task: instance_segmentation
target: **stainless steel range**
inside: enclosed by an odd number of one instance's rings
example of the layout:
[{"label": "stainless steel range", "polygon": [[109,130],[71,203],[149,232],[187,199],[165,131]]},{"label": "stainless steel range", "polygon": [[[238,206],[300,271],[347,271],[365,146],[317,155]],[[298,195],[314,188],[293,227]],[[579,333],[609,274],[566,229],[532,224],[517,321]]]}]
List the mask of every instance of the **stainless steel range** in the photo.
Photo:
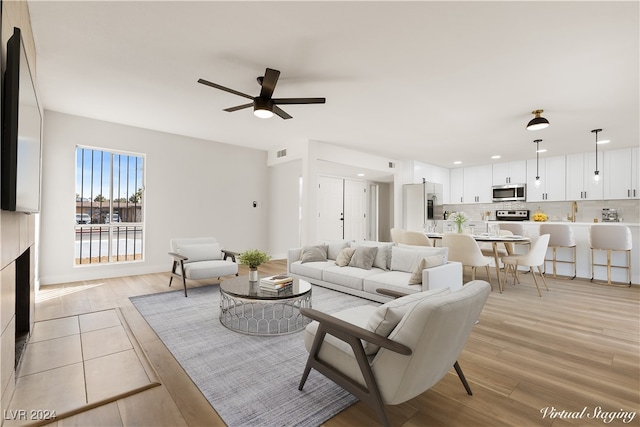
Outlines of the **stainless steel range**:
[{"label": "stainless steel range", "polygon": [[496,210],[496,220],[503,221],[525,221],[529,220],[529,210]]}]

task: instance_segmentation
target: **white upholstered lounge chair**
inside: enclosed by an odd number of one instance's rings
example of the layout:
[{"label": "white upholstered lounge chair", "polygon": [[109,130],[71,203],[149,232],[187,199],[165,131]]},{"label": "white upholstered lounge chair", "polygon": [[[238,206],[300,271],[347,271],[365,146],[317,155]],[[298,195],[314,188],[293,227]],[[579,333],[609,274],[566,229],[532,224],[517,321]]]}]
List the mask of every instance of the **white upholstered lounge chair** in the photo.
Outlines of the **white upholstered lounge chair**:
[{"label": "white upholstered lounge chair", "polygon": [[170,240],[170,250],[169,254],[173,259],[171,274],[169,285],[170,287],[174,277],[182,280],[184,288],[185,297],[187,297],[186,279],[196,280],[214,278],[218,278],[229,275],[238,275],[238,266],[235,258],[237,254],[227,250],[222,249],[216,239],[212,237],[200,237],[196,238],[178,238]]},{"label": "white upholstered lounge chair", "polygon": [[[316,321],[308,325],[304,333],[304,342],[309,355],[299,386],[301,391],[312,367],[335,382],[373,408],[385,426],[389,425],[384,405],[396,405],[411,399],[427,390],[437,383],[454,367],[468,394],[472,393],[457,360],[489,295],[490,287],[487,282],[478,280],[467,283],[461,290],[451,292],[447,289],[439,289],[407,295],[379,306],[360,306],[331,315],[305,308],[300,312]],[[398,293],[388,292],[394,296]]]}]

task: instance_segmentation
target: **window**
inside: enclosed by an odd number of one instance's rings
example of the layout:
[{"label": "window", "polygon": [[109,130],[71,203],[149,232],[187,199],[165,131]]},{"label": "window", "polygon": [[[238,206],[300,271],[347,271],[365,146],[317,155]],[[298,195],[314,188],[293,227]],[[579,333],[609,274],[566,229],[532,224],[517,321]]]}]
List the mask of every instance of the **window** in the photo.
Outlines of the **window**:
[{"label": "window", "polygon": [[137,154],[113,152],[83,147],[76,147],[76,195],[74,264],[78,265],[138,261],[143,260],[144,214],[144,156]]}]

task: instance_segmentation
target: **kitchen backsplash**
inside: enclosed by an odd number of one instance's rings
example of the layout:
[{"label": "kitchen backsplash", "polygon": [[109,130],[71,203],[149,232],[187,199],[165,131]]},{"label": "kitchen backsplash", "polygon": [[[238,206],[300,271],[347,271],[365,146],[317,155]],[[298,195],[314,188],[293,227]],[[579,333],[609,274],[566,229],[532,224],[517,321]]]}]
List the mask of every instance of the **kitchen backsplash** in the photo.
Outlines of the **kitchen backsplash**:
[{"label": "kitchen backsplash", "polygon": [[[531,215],[539,210],[547,215],[550,221],[566,221],[571,213],[571,208],[572,202],[567,201],[563,202],[537,202],[533,203],[525,202],[513,202],[478,204],[445,204],[443,210],[447,212],[465,211],[473,220],[494,219],[496,210],[501,210],[528,209]],[[577,201],[578,210],[576,214],[576,222],[593,222],[596,218],[600,223],[602,216],[600,211],[604,208],[617,209],[622,222],[633,223],[640,223],[640,200],[617,200]],[[484,218],[489,211],[491,214],[490,218]]]}]

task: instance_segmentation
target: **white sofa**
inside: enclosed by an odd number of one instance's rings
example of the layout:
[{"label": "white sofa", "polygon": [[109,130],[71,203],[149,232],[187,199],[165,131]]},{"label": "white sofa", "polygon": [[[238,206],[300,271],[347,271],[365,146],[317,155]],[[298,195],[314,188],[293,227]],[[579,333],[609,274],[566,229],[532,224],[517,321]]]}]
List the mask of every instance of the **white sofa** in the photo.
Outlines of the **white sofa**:
[{"label": "white sofa", "polygon": [[[365,241],[350,242],[346,241],[326,242],[315,247],[326,247],[326,260],[308,261],[302,259],[305,248],[307,252],[311,247],[289,249],[287,259],[288,274],[311,283],[332,289],[380,302],[390,301],[390,297],[376,293],[379,288],[405,293],[413,293],[440,288],[448,288],[454,291],[462,288],[462,267],[460,263],[447,261],[448,248],[401,245],[383,242]],[[350,265],[340,266],[336,264],[336,259],[344,248],[373,247],[377,248],[373,265],[370,269],[362,268]],[[418,266],[422,259],[433,259],[438,256],[440,261],[437,266],[422,269],[422,282],[417,284],[408,284],[413,272],[420,270]]]}]

